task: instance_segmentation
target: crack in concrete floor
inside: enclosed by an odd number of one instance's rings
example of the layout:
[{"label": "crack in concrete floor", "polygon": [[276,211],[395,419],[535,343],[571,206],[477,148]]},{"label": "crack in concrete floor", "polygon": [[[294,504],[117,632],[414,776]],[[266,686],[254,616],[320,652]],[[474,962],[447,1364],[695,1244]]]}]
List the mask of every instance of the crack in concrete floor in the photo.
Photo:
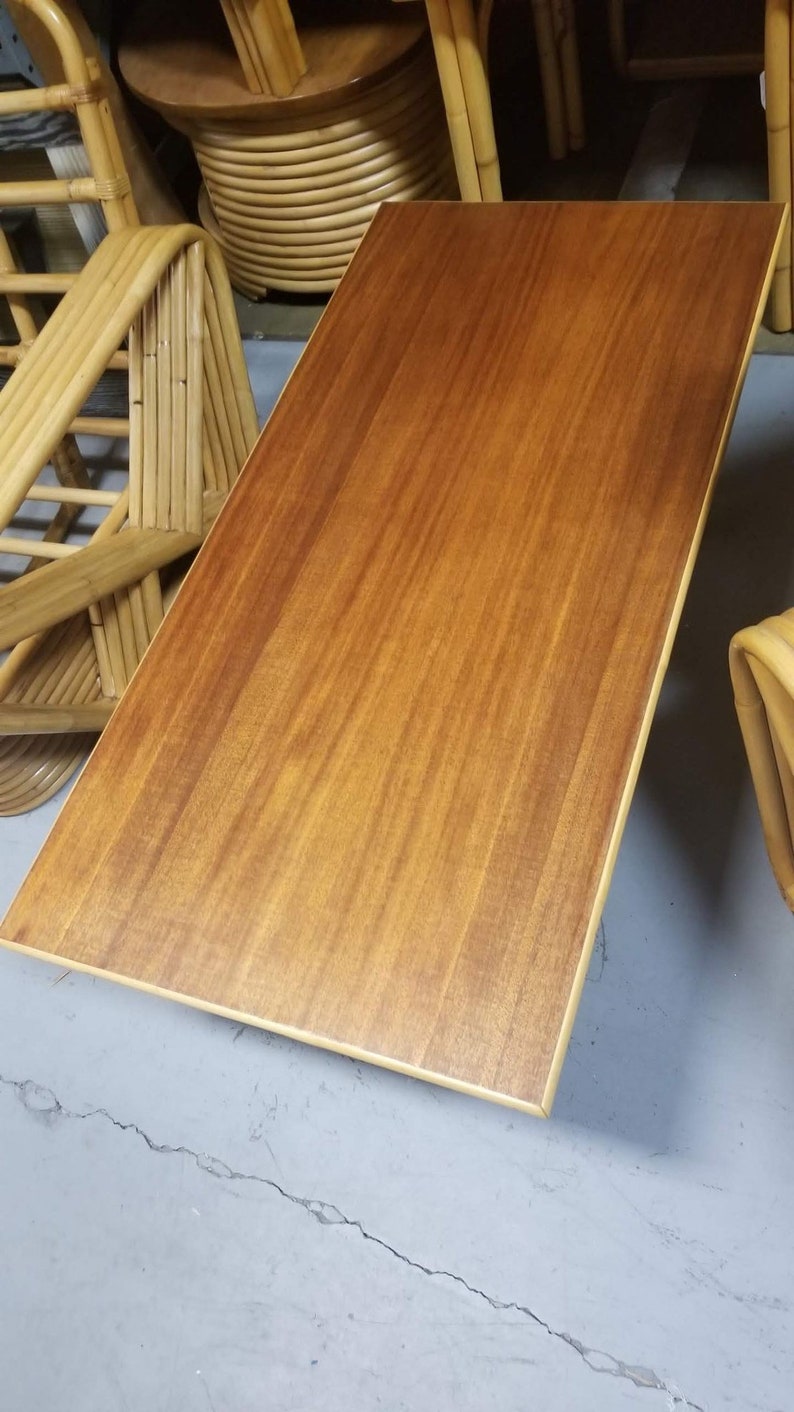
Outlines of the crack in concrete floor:
[{"label": "crack in concrete floor", "polygon": [[14,1080],[0,1075],[0,1085],[13,1090],[24,1107],[32,1116],[82,1121],[100,1117],[119,1130],[136,1134],[154,1154],[179,1155],[191,1159],[201,1171],[217,1179],[261,1184],[291,1203],[303,1209],[321,1225],[341,1225],[355,1230],[362,1239],[377,1246],[407,1266],[431,1278],[446,1279],[460,1286],[473,1296],[484,1301],[495,1311],[519,1313],[548,1334],[573,1349],[592,1372],[630,1381],[637,1388],[662,1392],[666,1395],[668,1412],[708,1412],[705,1407],[688,1399],[675,1383],[660,1378],[652,1369],[627,1363],[607,1352],[589,1347],[568,1332],[555,1329],[527,1306],[511,1301],[503,1301],[472,1285],[463,1277],[452,1272],[427,1266],[399,1251],[383,1239],[367,1230],[359,1220],[348,1217],[332,1203],[292,1194],[270,1177],[235,1170],[221,1159],[183,1146],[157,1143],[138,1124],[117,1119],[107,1110],[100,1107],[80,1113],[64,1107],[53,1091],[30,1080]]}]

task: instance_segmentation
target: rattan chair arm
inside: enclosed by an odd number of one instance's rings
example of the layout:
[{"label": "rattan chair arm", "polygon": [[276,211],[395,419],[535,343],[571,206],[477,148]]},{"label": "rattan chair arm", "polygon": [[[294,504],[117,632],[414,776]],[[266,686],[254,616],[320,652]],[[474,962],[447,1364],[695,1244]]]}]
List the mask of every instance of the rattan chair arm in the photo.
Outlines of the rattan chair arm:
[{"label": "rattan chair arm", "polygon": [[32,735],[95,732],[101,732],[109,720],[117,704],[115,699],[105,698],[97,701],[72,706],[16,704],[0,704],[0,737],[11,735],[27,736]]},{"label": "rattan chair arm", "polygon": [[[6,526],[81,408],[177,251],[199,241],[205,248],[207,267],[226,325],[235,327],[233,305],[223,261],[210,237],[198,227],[181,225],[170,227],[139,227],[111,232],[98,247],[0,393],[0,529]],[[234,347],[229,355],[248,447],[254,444],[258,429],[241,348]],[[43,386],[47,388],[47,417],[41,416]]]},{"label": "rattan chair arm", "polygon": [[0,589],[0,649],[8,648],[86,609],[103,598],[143,579],[147,573],[161,568],[197,548],[202,537],[180,531],[127,528],[105,540],[92,543],[68,558],[52,562],[32,574],[22,576]]}]

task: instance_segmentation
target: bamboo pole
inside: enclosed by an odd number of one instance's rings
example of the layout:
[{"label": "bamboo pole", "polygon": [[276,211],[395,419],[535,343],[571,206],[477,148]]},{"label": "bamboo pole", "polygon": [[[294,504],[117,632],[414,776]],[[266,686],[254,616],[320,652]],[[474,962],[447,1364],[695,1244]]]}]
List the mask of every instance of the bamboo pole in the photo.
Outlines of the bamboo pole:
[{"label": "bamboo pole", "polygon": [[246,81],[251,91],[286,96],[290,94],[306,69],[305,63],[288,5],[277,0],[220,0]]},{"label": "bamboo pole", "polygon": [[[87,130],[81,122],[81,135],[93,170],[97,175],[107,159],[113,174],[128,174],[134,192],[120,199],[120,219],[117,224],[137,224],[139,212],[148,223],[176,221],[181,217],[179,206],[163,181],[149,152],[131,120],[112,73],[104,63],[92,32],[75,0],[7,0],[7,8],[47,84],[57,86],[64,78],[69,86],[90,94],[92,84],[96,86],[97,123],[90,123]],[[116,210],[110,214],[109,228],[116,228]],[[81,102],[77,106],[77,117],[80,122],[80,109],[93,105]],[[104,150],[105,156],[99,155],[98,142]]]},{"label": "bamboo pole", "polygon": [[26,704],[18,706],[0,703],[0,735],[20,735],[86,732],[101,732],[111,717],[117,703],[112,700],[105,700],[66,707],[51,704],[37,705]]},{"label": "bamboo pole", "polygon": [[74,419],[70,424],[69,429],[71,433],[97,437],[126,438],[129,434],[130,424],[128,418],[119,418],[88,416],[81,416]]},{"label": "bamboo pole", "polygon": [[470,0],[448,0],[453,33],[464,96],[483,200],[500,202],[502,198],[500,174],[488,81],[483,57],[478,40],[474,11]]},{"label": "bamboo pole", "polygon": [[128,394],[130,427],[128,449],[129,517],[132,525],[139,526],[143,524],[143,471],[144,457],[143,438],[144,434],[143,389],[143,316],[139,311],[132,324],[128,335],[129,368]]},{"label": "bamboo pole", "polygon": [[91,506],[110,507],[116,504],[121,496],[119,492],[57,486],[34,485],[28,491],[26,500],[41,502],[56,502],[81,506]]},{"label": "bamboo pole", "polygon": [[[765,18],[766,125],[770,201],[790,204],[792,195],[791,94],[791,0],[767,0]],[[770,297],[770,317],[773,330],[779,333],[792,329],[792,243],[790,215],[779,252]]]},{"label": "bamboo pole", "polygon": [[625,28],[624,0],[608,0],[608,18],[610,50],[614,66],[621,76],[626,76],[628,63],[628,55]]},{"label": "bamboo pole", "polygon": [[154,298],[156,329],[155,363],[156,373],[156,431],[157,439],[156,458],[151,464],[151,477],[154,484],[154,523],[158,528],[167,529],[170,524],[173,470],[172,453],[173,448],[171,326],[171,292],[169,272],[165,272],[159,281]]},{"label": "bamboo pole", "polygon": [[[11,650],[0,671],[0,729],[28,730],[26,749],[0,746],[0,813],[32,806],[75,767],[83,748],[63,747],[58,732],[98,728],[130,679],[164,613],[159,570],[198,547],[258,430],[231,294],[219,253],[195,227],[172,230],[129,230],[108,236],[36,340],[0,396],[0,472],[0,486],[12,514],[14,494],[59,506],[58,515],[92,505],[108,511],[88,547],[0,535],[0,550],[51,561],[28,578],[20,576],[0,592],[0,640]],[[36,481],[33,449],[46,461],[47,449],[73,424],[102,433],[130,432],[133,489],[145,500],[154,492],[156,516],[187,518],[188,498],[192,504],[190,529],[124,527],[130,496],[73,483],[74,472],[66,455],[58,472],[71,483],[53,487]],[[129,338],[131,418],[79,418],[73,414],[126,334]],[[203,385],[209,380],[214,406],[206,410],[218,441],[221,490],[204,492],[201,456]],[[47,437],[29,433],[41,379],[48,379]],[[106,704],[92,715],[75,708],[104,693]],[[68,615],[72,624],[83,622],[78,653],[70,628],[57,626]],[[28,332],[23,295],[17,295],[22,332]],[[26,707],[49,708],[43,715],[25,717]],[[53,743],[44,749],[37,737],[43,731]],[[147,431],[155,459],[146,457]]]},{"label": "bamboo pole", "polygon": [[792,769],[794,761],[794,615],[794,610],[736,634],[731,643],[729,658],[736,708],[758,804],[767,850],[776,879],[787,905],[794,910],[794,846],[791,827]]},{"label": "bamboo pole", "polygon": [[246,83],[250,91],[256,93],[272,93],[265,66],[255,48],[251,46],[250,37],[238,11],[238,7],[233,0],[221,0],[221,4],[243,74]]},{"label": "bamboo pole", "polygon": [[280,20],[281,30],[284,45],[291,56],[291,61],[299,77],[307,71],[306,60],[297,33],[290,5],[287,0],[269,0],[272,9],[274,9]]},{"label": "bamboo pole", "polygon": [[[208,278],[205,282],[204,309],[209,346],[220,388],[226,387],[234,383],[234,373],[228,362],[227,343],[220,313],[211,282]],[[232,458],[228,465],[231,484],[251,449],[251,444],[244,427],[239,405],[236,399],[225,399],[224,404],[229,424],[232,446]]]},{"label": "bamboo pole", "polygon": [[559,27],[557,41],[567,127],[567,138],[569,149],[576,152],[585,146],[585,125],[574,5],[573,0],[558,0]]},{"label": "bamboo pole", "polygon": [[567,152],[567,126],[563,88],[555,39],[553,16],[549,0],[532,0],[532,7],[540,73],[546,120],[549,152],[551,159],[558,160],[564,158]]},{"label": "bamboo pole", "polygon": [[0,554],[28,558],[40,558],[53,560],[66,558],[79,552],[79,546],[48,542],[43,540],[3,534],[0,538]]},{"label": "bamboo pole", "polygon": [[428,16],[461,197],[465,201],[481,202],[483,197],[455,38],[448,0],[426,0]]},{"label": "bamboo pole", "polygon": [[[169,272],[171,325],[171,478],[168,529],[187,529],[187,466],[188,458],[187,435],[188,364],[187,255],[182,251],[172,264]],[[197,530],[201,527],[201,487],[199,483]]]},{"label": "bamboo pole", "polygon": [[141,499],[141,525],[145,527],[155,527],[157,522],[157,487],[156,474],[146,474],[147,468],[156,468],[159,436],[157,409],[157,323],[156,306],[153,299],[149,299],[142,311],[143,422],[142,480]]}]

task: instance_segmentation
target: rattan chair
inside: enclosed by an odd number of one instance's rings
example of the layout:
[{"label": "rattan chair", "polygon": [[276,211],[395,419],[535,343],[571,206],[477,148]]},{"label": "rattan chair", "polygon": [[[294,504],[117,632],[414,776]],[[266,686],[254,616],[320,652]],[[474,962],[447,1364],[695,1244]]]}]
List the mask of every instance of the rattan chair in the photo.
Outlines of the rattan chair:
[{"label": "rattan chair", "polygon": [[[584,117],[576,26],[573,0],[531,0],[536,46],[546,122],[549,155],[553,159],[560,159],[584,146]],[[487,57],[488,37],[495,0],[480,0],[477,15],[478,41],[485,62]],[[462,0],[444,0],[451,10]]]},{"label": "rattan chair", "polygon": [[[0,210],[91,202],[101,209],[106,229],[117,232],[138,225],[138,215],[97,58],[89,58],[70,18],[51,0],[20,0],[10,10],[25,39],[30,39],[49,81],[45,87],[23,87],[0,94],[0,135],[19,118],[55,113],[71,115],[86,155],[90,175],[73,180],[0,181]],[[84,624],[75,621],[45,645],[36,637],[29,644],[7,640],[10,651],[0,667],[0,701],[20,707],[22,701],[80,700],[82,672],[87,662]],[[77,766],[84,753],[85,737],[68,745],[60,739],[5,739],[17,720],[4,706],[5,715],[0,727],[0,813],[15,813],[49,797]],[[73,287],[75,273],[23,271],[4,232],[0,227],[0,294],[5,297],[16,339],[0,347],[0,368],[18,368],[32,351],[46,316],[45,302]],[[54,512],[44,525],[42,542],[52,559],[65,549],[64,542],[82,512],[86,498],[97,498],[75,433],[108,434],[108,419],[74,418],[50,444],[49,459],[58,483],[49,492]],[[2,560],[6,573],[19,573],[26,593],[35,580],[29,570],[42,561],[40,546],[24,544],[22,554],[13,552]],[[40,374],[37,407],[28,408],[29,430],[48,404],[47,383]],[[108,366],[126,367],[127,354],[113,350]],[[0,525],[10,524],[13,511],[7,511]],[[12,552],[17,534],[5,536]],[[43,487],[31,487],[34,502]]]},{"label": "rattan chair", "polygon": [[794,609],[738,633],[730,645],[730,663],[736,706],[754,785],[769,858],[784,900],[794,911],[794,614]]},{"label": "rattan chair", "polygon": [[[158,626],[181,576],[172,569],[200,544],[254,442],[258,428],[228,280],[219,251],[203,230],[189,226],[124,229],[108,235],[69,289],[0,394],[0,529],[0,554],[39,567],[0,587],[0,648],[9,652],[0,670],[0,814],[20,813],[51,796],[78,766],[93,736],[107,721]],[[93,484],[54,484],[46,472],[67,436],[84,428],[79,412],[105,370],[123,360],[129,363],[129,420],[108,422],[106,432],[129,437],[128,488],[108,491]],[[63,511],[104,516],[86,545],[64,541]],[[55,517],[40,538],[15,528],[15,520],[41,501],[55,505]]]},{"label": "rattan chair", "polygon": [[[462,199],[476,201],[501,200],[501,185],[488,79],[488,39],[495,0],[425,0]],[[531,0],[549,153],[553,159],[560,159],[584,146],[584,118],[573,0]]]},{"label": "rattan chair", "polygon": [[[218,251],[204,233],[190,226],[141,227],[99,59],[85,50],[72,18],[53,0],[14,0],[14,12],[31,24],[30,37],[40,48],[47,86],[0,93],[0,121],[16,114],[64,112],[74,115],[90,173],[73,180],[0,182],[0,209],[91,202],[100,206],[108,234],[81,273],[22,271],[5,234],[0,229],[0,293],[7,301],[17,340],[0,347],[0,367],[15,369],[0,396],[0,551],[6,581],[0,595],[0,745],[0,814],[18,813],[48,798],[73,772],[122,693],[180,580],[168,567],[199,544],[257,435],[257,425],[228,280]],[[129,440],[128,487],[111,489],[95,484],[77,439],[81,436]],[[128,371],[128,417],[86,415],[86,400],[106,370]],[[62,299],[48,321],[44,305]],[[87,517],[93,517],[90,543],[85,545]]]},{"label": "rattan chair", "polygon": [[[40,88],[23,87],[0,93],[0,146],[2,142],[2,123],[21,115],[57,113],[73,115],[91,174],[74,179],[46,179],[15,182],[0,181],[0,211],[11,208],[93,203],[100,208],[108,232],[139,225],[139,219],[123,155],[97,60],[86,55],[77,32],[64,11],[51,0],[16,0],[13,10],[33,21],[33,31],[49,45],[46,66],[64,79]],[[5,295],[17,340],[0,346],[0,367],[16,367],[36,339],[43,319],[39,299],[64,293],[76,279],[75,273],[22,271],[4,232],[0,227],[0,295]],[[72,434],[53,450],[54,467],[65,485],[87,484],[84,462]],[[71,516],[65,511],[58,527],[65,533]],[[89,434],[95,428],[86,421],[81,428]],[[123,363],[123,358],[115,358],[116,367]]]}]

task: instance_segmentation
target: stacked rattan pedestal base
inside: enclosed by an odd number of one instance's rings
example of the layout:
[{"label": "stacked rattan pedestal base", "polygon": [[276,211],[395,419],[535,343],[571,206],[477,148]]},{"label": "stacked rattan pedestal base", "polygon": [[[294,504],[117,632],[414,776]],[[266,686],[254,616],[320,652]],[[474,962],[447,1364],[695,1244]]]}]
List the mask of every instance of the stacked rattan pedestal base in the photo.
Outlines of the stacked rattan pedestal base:
[{"label": "stacked rattan pedestal base", "polygon": [[307,25],[300,30],[309,71],[287,98],[251,94],[213,8],[190,14],[190,39],[164,23],[154,4],[144,7],[121,53],[124,76],[137,94],[190,137],[204,179],[199,218],[221,243],[233,284],[251,297],[262,297],[269,289],[308,293],[333,290],[381,201],[455,197],[456,187],[442,102],[431,48],[420,13],[384,5],[376,20]]}]

